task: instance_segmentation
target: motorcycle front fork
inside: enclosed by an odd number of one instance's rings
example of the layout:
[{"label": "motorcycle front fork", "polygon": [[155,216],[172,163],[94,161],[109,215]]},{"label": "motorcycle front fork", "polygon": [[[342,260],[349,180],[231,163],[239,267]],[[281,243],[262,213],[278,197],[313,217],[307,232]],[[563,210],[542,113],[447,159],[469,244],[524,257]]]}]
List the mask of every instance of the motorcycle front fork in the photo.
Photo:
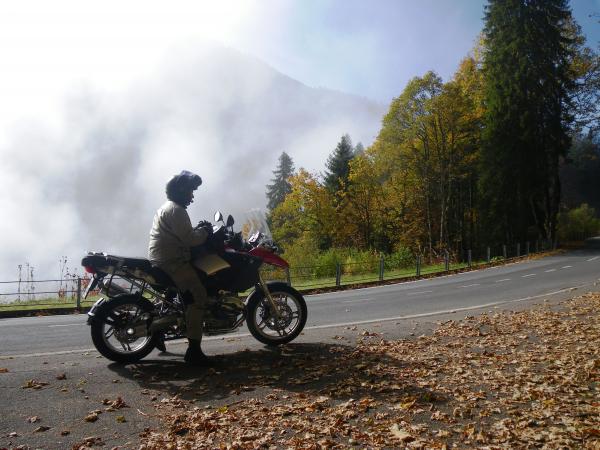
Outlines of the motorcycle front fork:
[{"label": "motorcycle front fork", "polygon": [[279,309],[270,292],[267,285],[264,281],[262,277],[259,272],[258,278],[259,276],[259,283],[270,305],[273,312],[273,314],[277,320],[281,320],[281,316],[279,310]]}]

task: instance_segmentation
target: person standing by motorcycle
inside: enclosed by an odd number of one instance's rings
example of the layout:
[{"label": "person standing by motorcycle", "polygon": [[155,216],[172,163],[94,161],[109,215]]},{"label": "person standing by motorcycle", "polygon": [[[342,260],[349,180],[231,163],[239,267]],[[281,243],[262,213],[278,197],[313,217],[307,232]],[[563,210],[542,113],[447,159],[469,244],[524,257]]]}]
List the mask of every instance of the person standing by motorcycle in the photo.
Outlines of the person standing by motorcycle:
[{"label": "person standing by motorcycle", "polygon": [[193,202],[194,196],[193,192],[203,183],[199,175],[184,170],[179,174],[172,177],[166,185],[167,202],[162,205],[155,214],[150,234],[148,257],[152,264],[157,266],[169,275],[183,296],[185,307],[186,332],[189,344],[184,358],[187,363],[195,365],[205,364],[210,360],[201,350],[201,344],[205,311],[208,300],[206,290],[191,262],[191,247],[204,244],[212,230],[207,227],[192,227],[191,221],[186,209]]}]

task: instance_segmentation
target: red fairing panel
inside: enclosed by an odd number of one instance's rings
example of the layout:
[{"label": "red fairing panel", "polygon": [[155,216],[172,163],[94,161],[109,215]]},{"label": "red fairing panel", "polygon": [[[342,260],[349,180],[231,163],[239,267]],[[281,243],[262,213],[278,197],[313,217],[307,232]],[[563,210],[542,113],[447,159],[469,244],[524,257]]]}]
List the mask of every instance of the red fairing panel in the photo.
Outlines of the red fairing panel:
[{"label": "red fairing panel", "polygon": [[284,259],[280,257],[276,254],[270,251],[260,247],[256,247],[247,252],[251,255],[256,256],[261,258],[265,263],[284,268],[288,268],[289,264]]}]

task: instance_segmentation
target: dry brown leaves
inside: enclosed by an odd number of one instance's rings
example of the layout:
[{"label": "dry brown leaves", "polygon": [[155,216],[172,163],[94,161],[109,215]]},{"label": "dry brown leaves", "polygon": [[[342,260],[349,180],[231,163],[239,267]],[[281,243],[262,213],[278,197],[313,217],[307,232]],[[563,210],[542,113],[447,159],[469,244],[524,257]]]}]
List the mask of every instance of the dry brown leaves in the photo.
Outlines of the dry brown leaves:
[{"label": "dry brown leaves", "polygon": [[43,387],[48,385],[49,383],[32,379],[26,381],[24,385],[21,387],[24,389],[31,389],[38,390],[43,388]]},{"label": "dry brown leaves", "polygon": [[117,399],[113,400],[105,399],[101,402],[108,407],[105,408],[105,411],[114,411],[123,408],[127,408],[129,407],[126,403],[121,397],[117,397]]},{"label": "dry brown leaves", "polygon": [[[387,341],[369,332],[355,349],[334,345],[328,351],[337,358],[334,364],[327,360],[316,362],[308,355],[306,361],[298,361],[297,377],[289,381],[289,387],[270,388],[267,394],[216,408],[194,408],[178,397],[163,400],[156,405],[166,419],[166,431],[145,433],[142,449],[260,448],[296,448],[309,449],[358,447],[363,448],[478,448],[493,449],[516,448],[600,448],[600,294],[586,294],[564,304],[560,310],[542,307],[522,312],[497,313],[442,323],[433,334],[412,340]],[[345,375],[315,388],[311,383],[338,374],[341,366]],[[253,382],[267,384],[278,374],[275,370]]]}]

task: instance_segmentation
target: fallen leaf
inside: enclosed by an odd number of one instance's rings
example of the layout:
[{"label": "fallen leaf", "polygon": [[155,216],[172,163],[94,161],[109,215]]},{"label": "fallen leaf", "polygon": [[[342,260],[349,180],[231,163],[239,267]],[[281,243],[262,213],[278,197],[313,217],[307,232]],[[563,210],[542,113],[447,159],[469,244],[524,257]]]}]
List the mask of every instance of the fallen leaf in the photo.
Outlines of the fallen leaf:
[{"label": "fallen leaf", "polygon": [[107,411],[112,411],[117,410],[123,408],[127,408],[129,407],[126,403],[122,398],[123,397],[117,397],[117,399],[113,400],[105,399],[101,402],[105,405],[108,405],[108,407],[104,409]]},{"label": "fallen leaf", "polygon": [[83,419],[87,422],[94,422],[98,420],[98,414],[94,412],[89,414]]},{"label": "fallen leaf", "polygon": [[7,373],[10,371],[6,368],[0,367],[0,373]]},{"label": "fallen leaf", "polygon": [[66,374],[64,373],[62,373],[56,376],[57,381],[58,380],[65,380],[66,378]]},{"label": "fallen leaf", "polygon": [[38,381],[34,379],[31,379],[26,381],[26,382],[22,387],[23,389],[27,389],[32,388],[30,389],[38,390],[45,386],[49,384],[46,382]]},{"label": "fallen leaf", "polygon": [[116,417],[116,421],[119,423],[123,423],[127,422],[125,417],[122,415],[120,415]]},{"label": "fallen leaf", "polygon": [[44,432],[50,429],[50,427],[46,426],[39,426],[33,431],[36,432]]},{"label": "fallen leaf", "polygon": [[410,442],[416,439],[415,438],[409,433],[404,430],[399,428],[398,424],[395,424],[390,427],[390,430],[393,436],[398,439],[404,442]]}]

